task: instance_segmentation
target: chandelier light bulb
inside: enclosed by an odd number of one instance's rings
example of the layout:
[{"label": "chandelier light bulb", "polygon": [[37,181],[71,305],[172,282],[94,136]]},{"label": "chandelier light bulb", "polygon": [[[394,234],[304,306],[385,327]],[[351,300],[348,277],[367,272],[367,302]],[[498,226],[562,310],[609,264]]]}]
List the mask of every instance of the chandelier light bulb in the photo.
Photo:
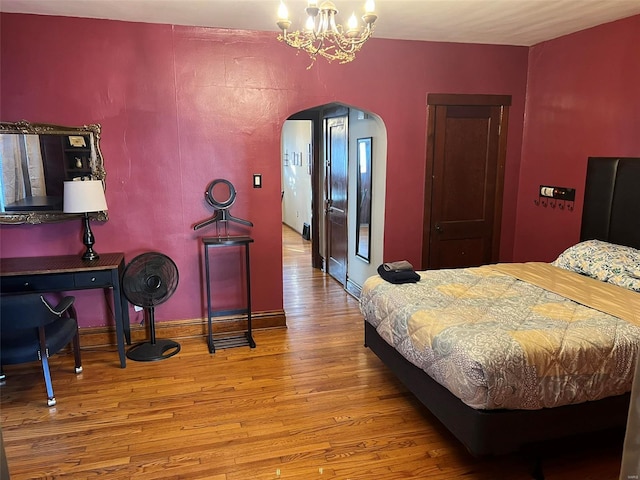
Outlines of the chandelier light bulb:
[{"label": "chandelier light bulb", "polygon": [[278,9],[278,19],[277,24],[280,29],[286,34],[286,30],[287,31],[291,25],[291,23],[288,18],[288,12],[287,8],[282,0]]},{"label": "chandelier light bulb", "polygon": [[349,31],[356,30],[357,30],[358,26],[358,21],[355,15],[355,13],[351,13],[353,14],[349,17],[348,24],[347,23]]},{"label": "chandelier light bulb", "polygon": [[368,13],[374,13],[375,11],[375,4],[374,0],[367,0],[365,4],[365,12]]},{"label": "chandelier light bulb", "polygon": [[312,16],[308,16],[305,25],[305,29],[308,31],[313,32],[315,28],[315,22],[313,17]]},{"label": "chandelier light bulb", "polygon": [[284,20],[288,20],[288,10],[285,4],[281,0],[278,10],[278,18]]},{"label": "chandelier light bulb", "polygon": [[278,10],[278,18],[281,20],[288,20],[288,10],[286,6],[283,1],[281,1]]}]

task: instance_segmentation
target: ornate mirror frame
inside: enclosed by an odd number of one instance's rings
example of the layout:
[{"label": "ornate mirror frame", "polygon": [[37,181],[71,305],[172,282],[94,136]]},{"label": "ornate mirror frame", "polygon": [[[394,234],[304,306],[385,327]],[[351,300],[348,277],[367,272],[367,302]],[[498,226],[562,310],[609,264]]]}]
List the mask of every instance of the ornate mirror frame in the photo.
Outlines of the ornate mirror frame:
[{"label": "ornate mirror frame", "polygon": [[[39,123],[32,123],[23,120],[18,122],[0,122],[0,135],[38,135],[42,157],[45,156],[42,136],[60,136],[60,146],[55,148],[61,150],[66,145],[65,151],[72,151],[74,147],[85,147],[80,149],[85,154],[80,158],[74,157],[78,164],[78,175],[84,175],[94,180],[101,180],[104,184],[106,176],[102,154],[100,148],[100,140],[101,126],[97,124],[92,124],[76,127]],[[82,214],[64,214],[61,209],[31,209],[27,207],[9,211],[8,212],[0,202],[0,224],[34,224],[58,222],[79,218]],[[3,153],[0,149],[0,195],[4,195],[3,191],[4,173],[3,169],[8,162],[3,157]],[[109,219],[106,210],[89,214],[92,219],[103,221]],[[63,171],[55,174],[63,180],[71,180]],[[63,161],[58,161],[60,170],[64,170]],[[81,137],[90,141],[87,146]],[[65,159],[65,153],[61,153],[61,159]],[[63,204],[61,197],[59,205]],[[4,142],[0,142],[1,149]],[[62,192],[62,185],[58,188]],[[45,167],[42,172],[47,172]],[[43,173],[44,178],[47,173]]]}]

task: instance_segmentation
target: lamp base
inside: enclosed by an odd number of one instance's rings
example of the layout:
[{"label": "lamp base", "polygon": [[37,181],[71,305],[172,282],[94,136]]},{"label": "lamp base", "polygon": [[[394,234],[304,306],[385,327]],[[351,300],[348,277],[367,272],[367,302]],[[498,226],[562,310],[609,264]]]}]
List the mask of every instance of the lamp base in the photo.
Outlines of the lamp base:
[{"label": "lamp base", "polygon": [[82,257],[82,260],[88,261],[92,261],[97,260],[100,258],[99,254],[92,249],[93,248],[88,248],[85,252]]},{"label": "lamp base", "polygon": [[86,247],[86,250],[82,257],[82,260],[89,261],[93,261],[99,259],[99,255],[93,250],[94,240],[94,236],[91,230],[90,225],[90,221],[88,213],[85,213],[83,218],[84,228],[83,242]]}]

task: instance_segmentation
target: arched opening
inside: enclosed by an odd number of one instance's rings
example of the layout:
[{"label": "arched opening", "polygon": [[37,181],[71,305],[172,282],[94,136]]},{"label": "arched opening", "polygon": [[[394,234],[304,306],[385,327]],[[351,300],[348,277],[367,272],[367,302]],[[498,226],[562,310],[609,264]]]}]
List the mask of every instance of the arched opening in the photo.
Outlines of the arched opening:
[{"label": "arched opening", "polygon": [[[282,202],[282,215],[283,227],[291,229],[311,243],[309,262],[313,267],[331,275],[351,294],[358,297],[364,280],[374,274],[383,257],[387,141],[386,128],[381,118],[374,113],[357,107],[334,103],[319,106],[292,114],[284,123],[281,136]],[[336,234],[331,217],[333,207],[340,202],[345,218],[344,239],[340,240],[341,230]],[[343,278],[332,273],[334,250],[343,251],[345,263],[345,274]],[[332,243],[343,241],[345,246],[332,250]],[[342,161],[344,156],[344,169],[336,167],[336,163]]]}]

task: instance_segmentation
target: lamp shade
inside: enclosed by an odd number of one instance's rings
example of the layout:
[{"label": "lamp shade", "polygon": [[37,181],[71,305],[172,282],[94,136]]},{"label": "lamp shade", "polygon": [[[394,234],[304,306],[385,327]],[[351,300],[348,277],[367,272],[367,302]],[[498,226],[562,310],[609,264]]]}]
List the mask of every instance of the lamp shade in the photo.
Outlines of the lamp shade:
[{"label": "lamp shade", "polygon": [[88,180],[84,181],[64,181],[63,206],[63,213],[81,213],[103,211],[107,211],[107,205],[102,181],[98,180]]}]

